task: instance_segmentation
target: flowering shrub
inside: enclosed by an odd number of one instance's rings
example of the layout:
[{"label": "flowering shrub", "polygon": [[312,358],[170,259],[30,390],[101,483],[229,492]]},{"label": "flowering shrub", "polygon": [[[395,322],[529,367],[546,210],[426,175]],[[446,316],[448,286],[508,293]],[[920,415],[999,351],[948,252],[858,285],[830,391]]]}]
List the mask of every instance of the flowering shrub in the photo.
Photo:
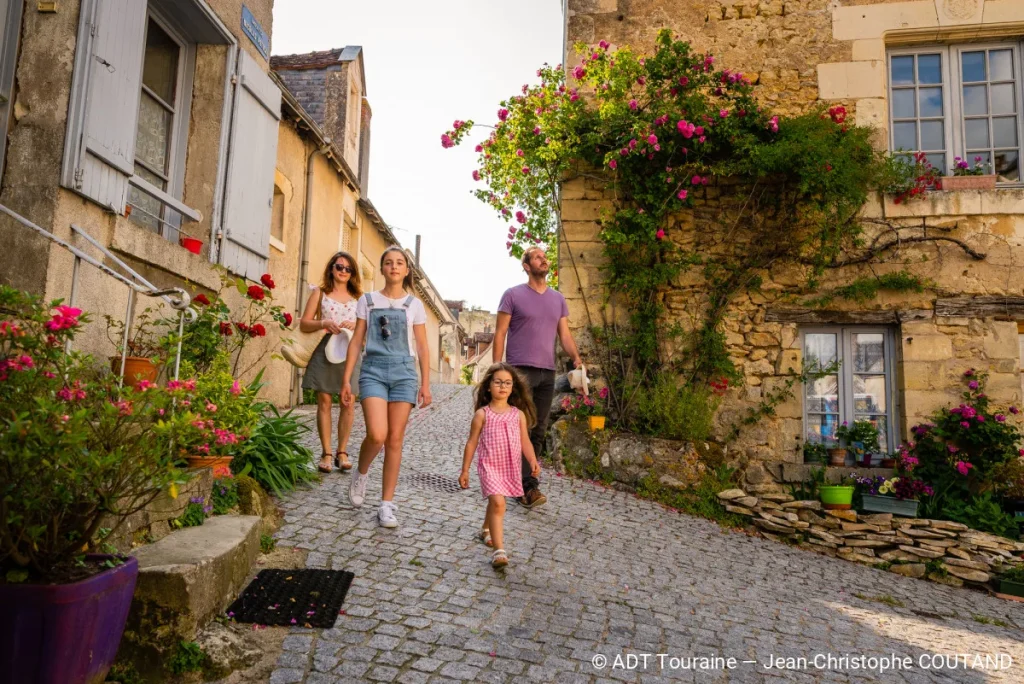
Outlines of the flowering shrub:
[{"label": "flowering shrub", "polygon": [[[615,198],[601,219],[599,235],[608,257],[606,284],[630,313],[629,339],[606,358],[614,412],[634,428],[644,421],[635,387],[647,385],[658,373],[673,371],[684,376],[687,385],[706,393],[709,382],[740,377],[726,349],[722,328],[724,313],[734,296],[759,284],[757,272],[784,257],[796,257],[818,266],[834,259],[843,243],[860,233],[856,216],[877,173],[877,159],[869,140],[870,130],[847,123],[845,109],[818,110],[791,119],[775,115],[754,98],[750,80],[741,73],[717,65],[713,55],[696,52],[666,30],[659,33],[654,54],[642,57],[626,46],[613,51],[605,40],[595,48],[580,43],[581,63],[567,70],[546,65],[536,72],[540,82],[501,102],[492,132],[474,148],[480,157],[471,177],[484,185],[474,194],[507,221],[506,249],[518,258],[527,247],[555,245],[560,207],[559,184],[582,175],[605,183],[605,197]],[[680,245],[672,239],[673,216],[691,205],[704,188],[726,177],[742,177],[757,188],[745,202],[744,228],[756,233],[732,254],[713,254]],[[663,323],[664,304],[660,292],[689,267],[701,267],[710,292],[688,344],[665,344],[665,337],[682,335]],[[474,122],[458,121],[441,138],[442,147],[453,147],[468,139]],[[772,215],[773,222],[753,220],[758,215]],[[609,334],[601,344],[616,346]],[[793,231],[780,235],[779,225]],[[601,321],[587,320],[594,329]]]},{"label": "flowering shrub", "polygon": [[[247,285],[243,279],[223,278],[221,294],[212,300],[203,294],[198,295],[192,300],[197,316],[192,322],[186,324],[182,340],[182,359],[191,363],[195,371],[200,373],[208,371],[220,351],[226,352],[232,360],[231,370],[238,375],[241,357],[246,346],[255,339],[267,336],[268,326],[275,325],[284,330],[291,326],[294,317],[280,306],[274,304],[273,290],[276,286],[271,274],[263,274],[259,284]],[[233,312],[223,297],[223,290],[228,287],[234,287],[244,298],[245,306],[243,310]],[[177,343],[177,319],[168,320],[172,333],[165,337],[164,346],[171,354]]]},{"label": "flowering shrub", "polygon": [[925,496],[931,496],[935,491],[921,479],[908,477],[896,477],[888,479],[880,476],[857,478],[856,482],[863,494],[886,496],[892,496],[898,499],[918,499]]},{"label": "flowering shrub", "polygon": [[185,480],[176,468],[167,437],[156,432],[155,427],[172,409],[172,395],[158,387],[120,388],[114,375],[98,373],[90,358],[76,353],[65,355],[64,346],[89,318],[79,310],[56,302],[45,304],[37,298],[0,285],[0,512],[0,570],[44,580],[62,575],[86,545],[93,545],[101,525],[113,519],[112,533],[126,517],[142,509],[160,493]]},{"label": "flowering shrub", "polygon": [[205,503],[205,499],[201,496],[197,496],[190,498],[182,515],[171,521],[175,528],[193,527],[202,525],[213,510],[213,505]]},{"label": "flowering shrub", "polygon": [[238,484],[228,471],[227,475],[215,479],[212,490],[211,500],[213,513],[217,515],[225,514],[237,506],[239,502],[239,497]]},{"label": "flowering shrub", "polygon": [[894,203],[899,204],[910,199],[920,199],[926,196],[929,192],[941,190],[941,170],[934,168],[924,153],[919,152],[912,154],[901,151],[885,158],[884,163],[880,171],[880,188],[887,194],[894,196]]},{"label": "flowering shrub", "polygon": [[983,163],[983,157],[979,156],[974,157],[974,166],[971,167],[967,160],[958,156],[954,158],[953,176],[975,176],[984,175],[986,172],[991,173],[992,164],[988,163]]},{"label": "flowering shrub", "polygon": [[1019,457],[1022,453],[1019,447],[1021,436],[1019,428],[1007,419],[1007,413],[1014,415],[1020,411],[1012,406],[1005,412],[994,409],[984,391],[987,375],[971,369],[962,375],[966,387],[961,405],[942,409],[934,415],[933,421],[913,427],[911,431],[914,440],[905,446],[903,459],[910,457],[918,461],[914,469],[915,474],[932,484],[936,494],[928,503],[926,514],[932,516],[939,515],[952,500],[967,500],[993,488],[993,478],[1001,466]]},{"label": "flowering shrub", "polygon": [[594,415],[603,415],[603,401],[608,398],[609,391],[607,387],[599,389],[596,400],[594,395],[585,396],[579,394],[563,397],[561,404],[561,408],[569,415],[575,419],[583,418]]}]

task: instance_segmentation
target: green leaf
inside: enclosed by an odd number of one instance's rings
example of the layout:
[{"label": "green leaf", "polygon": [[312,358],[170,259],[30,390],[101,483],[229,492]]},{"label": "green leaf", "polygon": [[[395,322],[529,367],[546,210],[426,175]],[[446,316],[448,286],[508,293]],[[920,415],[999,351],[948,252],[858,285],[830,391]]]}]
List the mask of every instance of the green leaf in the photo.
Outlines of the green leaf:
[{"label": "green leaf", "polygon": [[15,584],[25,582],[29,576],[29,571],[22,569],[18,569],[14,570],[9,570],[6,574],[6,580],[8,583]]}]

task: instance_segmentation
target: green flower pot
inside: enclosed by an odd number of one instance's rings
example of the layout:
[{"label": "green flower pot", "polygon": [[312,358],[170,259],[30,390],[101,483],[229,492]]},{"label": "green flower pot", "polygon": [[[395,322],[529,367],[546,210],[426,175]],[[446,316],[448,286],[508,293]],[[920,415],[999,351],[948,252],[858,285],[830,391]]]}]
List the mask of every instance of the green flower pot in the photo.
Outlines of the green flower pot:
[{"label": "green flower pot", "polygon": [[852,508],[852,500],[855,490],[855,486],[829,485],[824,485],[819,487],[819,498],[824,508],[830,510],[848,510]]},{"label": "green flower pot", "polygon": [[1024,597],[1024,583],[1020,582],[1001,579],[999,583],[1000,585],[1000,593],[1020,597]]}]

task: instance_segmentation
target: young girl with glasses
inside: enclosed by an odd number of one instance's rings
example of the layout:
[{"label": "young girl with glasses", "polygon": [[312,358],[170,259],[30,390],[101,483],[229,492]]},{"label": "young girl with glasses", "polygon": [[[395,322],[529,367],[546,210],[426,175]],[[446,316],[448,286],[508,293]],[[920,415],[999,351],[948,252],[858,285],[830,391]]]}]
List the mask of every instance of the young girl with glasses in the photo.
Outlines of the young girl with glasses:
[{"label": "young girl with glasses", "polygon": [[[366,436],[361,446],[357,472],[350,483],[349,498],[355,508],[364,503],[369,468],[383,445],[384,451],[382,498],[378,516],[379,525],[388,528],[397,528],[396,507],[393,501],[399,473],[405,429],[412,409],[418,403],[422,409],[431,403],[429,355],[426,334],[426,313],[422,302],[411,294],[413,285],[411,269],[405,252],[400,246],[390,246],[381,255],[380,266],[386,285],[380,291],[368,293],[359,299],[356,311],[356,323],[349,349],[360,349],[366,341],[358,385],[366,426]],[[351,377],[357,362],[356,354],[349,354],[343,379],[342,402],[347,406],[352,405]],[[416,370],[417,358],[420,369],[419,379]]]},{"label": "young girl with glasses", "polygon": [[488,500],[483,527],[477,537],[488,546],[494,546],[491,564],[496,568],[507,566],[509,557],[503,547],[503,523],[507,496],[523,497],[521,457],[525,456],[531,468],[533,477],[539,476],[540,468],[529,437],[529,429],[536,423],[536,411],[529,386],[513,367],[505,363],[498,363],[489,368],[476,390],[475,410],[467,443],[459,483],[464,489],[469,487],[469,470],[475,453],[479,454],[477,469],[483,496]]},{"label": "young girl with glasses", "polygon": [[[303,332],[327,331],[332,334],[340,334],[343,329],[354,330],[356,322],[356,304],[362,293],[360,279],[354,258],[346,252],[337,252],[328,260],[319,286],[310,286],[313,291],[307,302],[299,325]],[[342,363],[331,363],[326,357],[326,347],[332,335],[324,335],[307,365],[302,382],[302,388],[316,391],[317,401],[317,426],[323,453],[318,468],[322,473],[332,473],[332,453],[333,467],[346,472],[352,468],[346,449],[353,423],[354,410],[352,406],[341,404],[338,422],[338,451],[332,451],[331,443],[332,433],[332,397],[340,395],[345,367]]]}]

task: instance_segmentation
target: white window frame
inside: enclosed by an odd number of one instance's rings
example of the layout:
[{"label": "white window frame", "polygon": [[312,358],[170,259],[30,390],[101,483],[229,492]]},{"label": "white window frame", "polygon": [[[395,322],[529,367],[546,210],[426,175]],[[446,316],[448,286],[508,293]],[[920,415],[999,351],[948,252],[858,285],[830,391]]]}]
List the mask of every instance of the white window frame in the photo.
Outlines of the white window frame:
[{"label": "white window frame", "polygon": [[[177,242],[182,216],[198,220],[190,215],[191,210],[180,202],[183,195],[188,134],[191,112],[192,94],[196,57],[196,43],[188,40],[174,28],[162,12],[150,5],[146,18],[153,22],[179,46],[179,54],[175,102],[172,108],[140,81],[141,90],[172,110],[171,138],[169,142],[167,172],[159,172],[144,164],[149,171],[159,176],[166,176],[167,190],[161,191],[139,175],[133,174],[129,180],[131,185],[155,197],[163,205],[160,216],[154,216],[160,224],[159,234],[172,242]],[[126,200],[133,211],[142,211]],[[142,163],[136,154],[135,163]]]},{"label": "white window frame", "polygon": [[[1024,39],[1012,40],[940,44],[888,49],[885,61],[889,120],[888,129],[890,151],[895,153],[893,85],[891,81],[892,57],[939,53],[942,57],[943,119],[944,125],[946,168],[941,171],[946,175],[952,175],[953,157],[960,156],[973,166],[973,159],[968,159],[962,99],[961,53],[981,50],[1008,49],[1012,50],[1015,73],[1015,96],[1017,125],[1018,181],[1000,182],[998,187],[1024,187]],[[995,148],[994,141],[990,139],[991,147]]]},{"label": "white window frame", "polygon": [[9,122],[11,118],[12,98],[19,43],[21,32],[23,2],[19,0],[3,0],[0,4],[0,178],[3,174]]},{"label": "white window frame", "polygon": [[[893,453],[899,442],[898,426],[897,391],[895,378],[896,362],[896,331],[893,327],[865,325],[832,325],[800,328],[800,353],[805,354],[806,347],[805,338],[807,334],[837,334],[837,352],[839,356],[839,367],[837,371],[839,390],[839,422],[847,421],[852,424],[855,415],[853,385],[853,366],[845,361],[852,358],[852,335],[857,334],[883,334],[884,369],[886,394],[886,435],[887,443],[882,445],[888,453]],[[807,439],[810,425],[804,385],[801,385],[801,393],[803,438]]]}]

